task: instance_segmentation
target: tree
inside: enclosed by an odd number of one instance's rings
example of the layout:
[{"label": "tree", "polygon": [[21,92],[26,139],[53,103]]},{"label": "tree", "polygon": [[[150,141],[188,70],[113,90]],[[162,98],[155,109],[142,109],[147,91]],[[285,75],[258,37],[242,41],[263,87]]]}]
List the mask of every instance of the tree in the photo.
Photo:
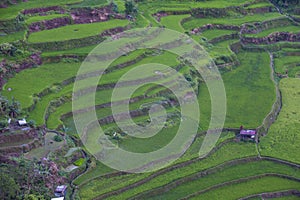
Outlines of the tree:
[{"label": "tree", "polygon": [[27,193],[24,197],[24,200],[45,200],[44,196],[40,195],[30,194],[28,195]]},{"label": "tree", "polygon": [[8,100],[4,97],[0,96],[0,113],[3,117],[4,116],[7,114],[8,106]]},{"label": "tree", "polygon": [[20,190],[19,186],[16,183],[14,179],[7,174],[6,174],[2,172],[0,174],[0,199],[6,200],[7,199],[16,199],[17,196]]},{"label": "tree", "polygon": [[16,47],[9,43],[4,43],[0,45],[0,51],[3,55],[10,56],[15,56],[17,49]]},{"label": "tree", "polygon": [[57,134],[58,135],[55,135],[53,139],[55,140],[53,141],[60,142],[63,140],[62,136]]},{"label": "tree", "polygon": [[125,13],[128,15],[134,15],[134,17],[137,13],[137,9],[135,3],[131,0],[126,0],[125,3]]},{"label": "tree", "polygon": [[34,120],[30,120],[28,123],[28,125],[32,128],[34,128],[36,126],[36,122]]},{"label": "tree", "polygon": [[7,127],[8,123],[6,119],[2,120],[0,120],[0,130],[1,130]]},{"label": "tree", "polygon": [[118,10],[118,5],[113,1],[111,1],[112,10],[116,13],[120,12]]},{"label": "tree", "polygon": [[8,115],[12,118],[16,118],[20,113],[20,103],[18,101],[17,102],[13,96],[12,99],[9,103],[8,106]]}]

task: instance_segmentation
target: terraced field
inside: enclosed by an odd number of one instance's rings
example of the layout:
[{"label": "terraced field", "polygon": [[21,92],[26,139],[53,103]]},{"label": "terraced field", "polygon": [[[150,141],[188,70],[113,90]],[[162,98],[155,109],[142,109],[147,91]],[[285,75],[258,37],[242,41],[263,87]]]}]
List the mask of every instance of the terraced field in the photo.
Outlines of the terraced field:
[{"label": "terraced field", "polygon": [[[88,0],[73,0],[53,1],[29,0],[11,5],[8,0],[0,10],[1,97],[18,101],[21,106],[17,119],[33,120],[35,129],[51,134],[50,143],[58,148],[40,147],[28,151],[25,157],[31,160],[47,157],[51,161],[56,162],[64,183],[69,187],[66,199],[267,199],[275,196],[279,199],[300,199],[300,158],[298,153],[300,136],[299,106],[300,94],[300,47],[299,22],[292,17],[294,13],[289,9],[278,10],[278,5],[266,0],[252,1],[241,0],[179,1],[138,1],[132,4],[138,8],[136,14],[128,11],[124,1]],[[158,158],[132,170],[148,169],[165,162],[169,164],[154,171],[140,173],[122,172],[105,165],[82,143],[97,141],[102,144],[98,131],[93,125],[98,121],[112,148],[121,149],[138,154],[154,152],[170,144],[184,121],[197,122],[197,133],[185,136],[191,138],[177,160],[168,163],[178,152],[171,152],[169,157]],[[197,55],[206,69],[211,69],[206,60],[212,61],[219,72],[226,94],[226,113],[224,126],[209,130],[211,119],[217,118],[212,113],[212,96],[208,80],[193,67],[192,63],[175,54],[193,42],[199,44],[209,58],[203,60]],[[105,71],[106,59],[114,56],[114,44],[125,35],[124,31],[139,28],[151,30],[151,26],[174,30],[181,34],[181,40],[173,40],[171,35],[153,31],[145,44],[151,43],[156,44],[155,48],[130,49],[140,40],[130,38],[131,43],[123,43],[121,56],[111,62]],[[153,109],[156,104],[165,110],[166,120],[156,135],[146,138],[136,137],[119,128],[117,117],[126,128],[132,122],[119,110],[118,116],[113,116],[112,107],[121,108],[128,100],[125,93],[146,80],[152,80],[134,90],[128,103],[129,115],[134,123],[140,127],[151,127],[155,129],[158,125],[151,126],[153,121],[162,121],[162,112]],[[177,75],[167,76],[169,72],[162,67],[157,71],[157,63],[168,66],[183,78],[195,94],[200,112],[199,121],[182,114],[186,102],[182,106],[172,90],[177,87]],[[211,151],[199,157],[199,149],[207,140],[206,135],[215,135],[215,129],[222,131]],[[74,152],[78,146],[83,158],[78,155],[72,163],[82,163],[71,172],[66,172],[67,165],[61,160]],[[256,139],[243,139],[239,134],[241,127],[256,130]],[[98,68],[80,68],[84,61],[92,65],[95,57],[103,59]],[[145,67],[145,72],[120,81],[122,77],[141,66]],[[105,39],[111,42],[104,52],[93,51],[97,45],[105,45]],[[112,100],[116,87],[125,95]],[[190,92],[182,90],[184,100],[189,99]],[[84,123],[85,129],[79,131],[77,123]],[[63,136],[63,141],[54,142],[56,136]],[[38,28],[32,28],[31,24],[42,23]],[[3,147],[22,145],[18,142]],[[90,115],[95,115],[95,120],[90,122]],[[91,87],[90,82],[96,82],[95,88]],[[117,160],[120,165],[128,160]],[[149,73],[147,66],[155,69]],[[299,3],[294,5],[295,9],[300,8]],[[7,120],[6,116],[1,116],[0,120]],[[79,115],[82,122],[75,121]],[[81,69],[79,79],[75,79]]]}]

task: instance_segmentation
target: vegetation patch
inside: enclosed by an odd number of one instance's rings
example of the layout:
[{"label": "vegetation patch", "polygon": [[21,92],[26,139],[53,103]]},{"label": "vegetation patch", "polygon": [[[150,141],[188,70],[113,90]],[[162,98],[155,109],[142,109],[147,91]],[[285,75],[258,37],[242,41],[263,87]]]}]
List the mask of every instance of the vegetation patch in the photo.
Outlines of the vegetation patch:
[{"label": "vegetation patch", "polygon": [[[268,173],[276,173],[294,176],[300,178],[300,171],[294,168],[284,165],[268,161],[254,161],[221,168],[220,170],[215,173],[210,174],[198,178],[194,178],[191,176],[185,180],[185,177],[177,181],[182,180],[182,184],[176,185],[169,184],[171,189],[166,189],[162,192],[156,193],[155,189],[151,190],[151,192],[144,194],[153,199],[167,199],[182,198],[196,192],[213,186],[222,183],[247,177]],[[168,188],[167,184],[164,188]],[[161,190],[158,187],[157,190]],[[197,175],[195,173],[194,177]],[[150,195],[153,194],[153,196]]]},{"label": "vegetation patch", "polygon": [[0,20],[4,20],[11,19],[16,17],[20,11],[27,9],[38,8],[42,6],[45,7],[60,5],[64,5],[69,4],[81,2],[83,0],[54,0],[45,2],[44,0],[29,0],[31,1],[21,2],[20,2],[14,5],[10,6],[6,8],[1,8],[0,11]]},{"label": "vegetation patch", "polygon": [[[241,182],[226,186],[206,192],[191,199],[197,199],[201,198],[206,199],[211,199],[209,198],[216,199],[220,198],[227,199],[238,199],[249,195],[266,192],[273,192],[277,191],[293,189],[298,188],[298,190],[300,186],[299,182],[292,180],[282,178],[278,177],[274,177],[270,176],[271,177],[265,177],[259,178],[252,180],[246,181],[241,181]],[[238,192],[231,192],[233,191],[240,191]]]},{"label": "vegetation patch", "polygon": [[[39,67],[28,70],[23,71],[19,73],[13,78],[9,80],[9,81],[3,88],[2,94],[9,97],[15,97],[21,104],[23,108],[27,108],[33,104],[34,94],[38,94],[55,83],[59,83],[75,75],[79,67],[80,63],[57,63],[53,64],[46,64]],[[9,87],[12,90],[8,90]]]},{"label": "vegetation patch", "polygon": [[296,163],[300,163],[299,155],[297,157],[297,151],[300,147],[298,142],[300,138],[300,120],[299,106],[300,96],[300,79],[294,78],[288,78],[280,80],[280,88],[282,95],[282,108],[277,120],[270,128],[269,132],[266,136],[262,138],[259,146],[262,155],[269,156],[291,161]]},{"label": "vegetation patch", "polygon": [[[89,24],[79,24],[66,26],[54,29],[37,32],[30,34],[29,39],[28,37],[28,42],[32,43],[49,42],[61,41],[75,39],[83,38],[96,35],[100,35],[103,31],[113,28],[126,26],[129,22],[126,20],[120,20],[117,19],[108,21],[104,22],[101,22]],[[56,35],[56,38],[51,36]]]}]

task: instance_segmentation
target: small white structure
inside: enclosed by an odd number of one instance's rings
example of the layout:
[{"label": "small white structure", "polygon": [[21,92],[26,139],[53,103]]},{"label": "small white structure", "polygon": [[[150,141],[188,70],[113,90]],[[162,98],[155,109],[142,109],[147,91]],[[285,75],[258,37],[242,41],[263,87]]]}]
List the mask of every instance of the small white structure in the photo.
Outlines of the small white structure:
[{"label": "small white structure", "polygon": [[8,119],[8,124],[12,123],[11,122],[11,118]]},{"label": "small white structure", "polygon": [[58,198],[51,198],[51,200],[64,200],[64,197],[60,197]]},{"label": "small white structure", "polygon": [[65,185],[60,185],[56,187],[55,192],[56,193],[54,193],[56,197],[64,197],[66,194],[67,190],[67,186]]},{"label": "small white structure", "polygon": [[20,126],[27,125],[27,123],[25,119],[21,119],[23,120],[18,120],[18,123]]}]

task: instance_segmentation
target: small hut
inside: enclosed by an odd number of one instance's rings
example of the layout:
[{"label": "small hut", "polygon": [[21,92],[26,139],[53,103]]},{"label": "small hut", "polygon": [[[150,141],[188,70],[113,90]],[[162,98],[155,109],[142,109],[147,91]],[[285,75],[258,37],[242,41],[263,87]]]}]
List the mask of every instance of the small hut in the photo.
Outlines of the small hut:
[{"label": "small hut", "polygon": [[25,119],[20,119],[22,120],[18,120],[18,122],[19,126],[23,126],[27,125],[27,123]]},{"label": "small hut", "polygon": [[65,185],[60,185],[56,187],[55,192],[56,193],[54,193],[56,197],[64,197],[66,194],[67,190],[67,186]]},{"label": "small hut", "polygon": [[242,139],[248,139],[255,140],[256,135],[256,131],[254,130],[248,130],[242,129],[241,131],[240,129],[240,134],[239,134]]}]

